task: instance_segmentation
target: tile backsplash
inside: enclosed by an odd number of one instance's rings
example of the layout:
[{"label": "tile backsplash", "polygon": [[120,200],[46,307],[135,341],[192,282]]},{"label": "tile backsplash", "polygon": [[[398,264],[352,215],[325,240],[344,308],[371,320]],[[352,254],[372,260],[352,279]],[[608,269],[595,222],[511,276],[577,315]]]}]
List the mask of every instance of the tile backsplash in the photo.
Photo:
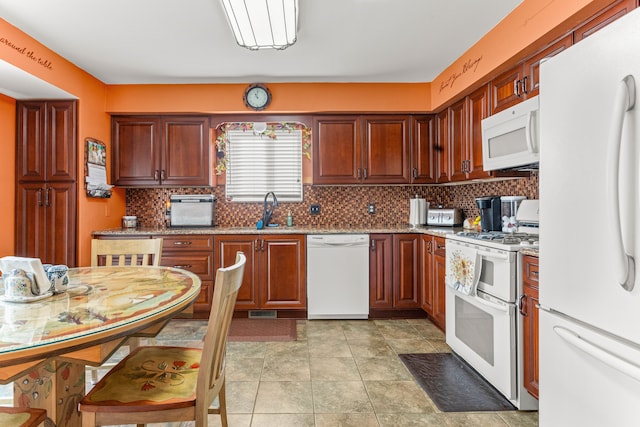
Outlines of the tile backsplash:
[{"label": "tile backsplash", "polygon": [[[416,196],[426,199],[430,204],[461,208],[465,218],[478,216],[478,210],[475,204],[475,197],[490,195],[521,195],[531,199],[538,199],[538,175],[534,172],[531,177],[498,181],[439,186],[304,186],[304,201],[299,203],[281,203],[275,209],[272,222],[285,224],[288,211],[292,213],[294,225],[315,226],[350,226],[365,227],[408,224],[409,219],[409,199]],[[262,215],[262,203],[242,203],[226,201],[224,185],[211,188],[160,188],[126,189],[126,205],[127,215],[137,215],[140,226],[157,228],[165,226],[165,212],[166,202],[171,194],[213,194],[217,197],[216,212],[216,224],[222,227],[253,227]],[[320,215],[309,215],[310,204],[318,204],[322,207]],[[375,204],[375,214],[369,214],[367,210],[369,203]]]}]

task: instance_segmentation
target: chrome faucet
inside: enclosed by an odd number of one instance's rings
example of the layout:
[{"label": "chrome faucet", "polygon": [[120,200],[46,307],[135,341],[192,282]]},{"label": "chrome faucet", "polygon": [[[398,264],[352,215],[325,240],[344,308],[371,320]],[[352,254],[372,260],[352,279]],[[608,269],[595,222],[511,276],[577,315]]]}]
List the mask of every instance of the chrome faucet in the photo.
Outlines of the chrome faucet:
[{"label": "chrome faucet", "polygon": [[[274,211],[274,208],[278,206],[278,201],[276,196],[274,192],[268,192],[264,198],[263,213],[263,217],[262,219],[264,228],[268,226]],[[269,194],[273,197],[273,201],[269,206],[268,201]]]}]

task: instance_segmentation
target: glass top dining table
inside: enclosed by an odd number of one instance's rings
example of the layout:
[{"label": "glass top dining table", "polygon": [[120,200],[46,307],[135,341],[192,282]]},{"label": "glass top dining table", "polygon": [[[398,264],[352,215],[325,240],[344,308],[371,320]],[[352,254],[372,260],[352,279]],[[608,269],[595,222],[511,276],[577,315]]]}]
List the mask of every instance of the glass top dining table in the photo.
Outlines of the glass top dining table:
[{"label": "glass top dining table", "polygon": [[160,320],[182,310],[194,301],[200,291],[200,279],[188,271],[167,267],[141,267],[95,267],[75,268],[69,269],[69,285],[66,292],[28,303],[5,302],[0,295],[0,317],[3,321],[0,330],[0,368],[17,361],[23,362],[93,344],[105,339],[112,339],[118,336],[128,336],[152,322]]},{"label": "glass top dining table", "polygon": [[[49,412],[55,412],[62,401],[68,403],[69,411],[73,411],[73,404],[80,396],[69,398],[71,386],[77,382],[80,395],[84,386],[84,368],[86,364],[99,365],[129,337],[161,325],[187,308],[196,300],[200,292],[201,280],[194,274],[185,270],[168,267],[85,267],[69,269],[69,288],[62,293],[30,302],[8,302],[0,294],[0,317],[2,324],[0,331],[0,383],[14,382],[14,406],[44,407]],[[66,384],[55,400],[57,404],[43,402],[52,398],[49,394],[34,392],[45,381],[53,381],[53,377]],[[75,417],[65,413],[48,415],[66,425],[77,425]],[[70,378],[70,367],[76,367],[78,379]]]}]

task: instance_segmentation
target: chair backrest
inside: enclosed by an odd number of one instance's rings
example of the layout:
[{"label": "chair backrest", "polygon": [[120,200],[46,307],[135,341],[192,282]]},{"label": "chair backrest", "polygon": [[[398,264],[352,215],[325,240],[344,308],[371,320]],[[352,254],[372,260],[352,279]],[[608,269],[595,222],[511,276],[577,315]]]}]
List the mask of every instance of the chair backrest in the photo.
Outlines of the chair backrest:
[{"label": "chair backrest", "polygon": [[244,253],[237,251],[235,264],[231,266],[217,270],[209,320],[204,342],[199,372],[196,395],[196,425],[198,425],[198,417],[207,417],[207,410],[217,395],[224,381],[224,367],[227,338],[232,318],[238,291],[242,283],[246,259]]},{"label": "chair backrest", "polygon": [[109,266],[116,265],[120,266],[145,265],[159,266],[162,253],[162,238],[156,238],[152,239],[93,239],[91,246],[91,266],[105,265]]}]

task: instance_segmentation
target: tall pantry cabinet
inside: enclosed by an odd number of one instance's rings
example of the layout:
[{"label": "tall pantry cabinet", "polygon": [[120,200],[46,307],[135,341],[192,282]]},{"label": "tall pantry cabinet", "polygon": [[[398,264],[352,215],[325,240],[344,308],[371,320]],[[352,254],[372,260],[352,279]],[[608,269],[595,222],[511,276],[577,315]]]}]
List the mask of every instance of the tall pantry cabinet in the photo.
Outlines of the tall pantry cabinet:
[{"label": "tall pantry cabinet", "polygon": [[17,101],[16,197],[16,226],[15,255],[40,258],[43,263],[76,265],[76,242],[77,228],[76,224],[77,172],[77,102],[72,100],[56,101]]}]

